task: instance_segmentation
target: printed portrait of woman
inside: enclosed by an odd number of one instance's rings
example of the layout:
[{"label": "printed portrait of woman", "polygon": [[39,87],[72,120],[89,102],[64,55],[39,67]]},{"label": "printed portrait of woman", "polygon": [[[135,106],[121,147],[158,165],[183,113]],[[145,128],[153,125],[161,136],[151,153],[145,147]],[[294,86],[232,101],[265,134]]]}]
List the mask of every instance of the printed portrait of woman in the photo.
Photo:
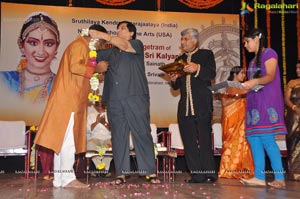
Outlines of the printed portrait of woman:
[{"label": "printed portrait of woman", "polygon": [[50,67],[52,61],[55,57],[59,44],[59,31],[56,22],[44,13],[32,13],[26,20],[23,25],[17,42],[22,55],[18,65],[16,71],[9,71],[1,72],[1,78],[8,87],[13,91],[18,92],[20,96],[35,103],[43,101],[47,99],[51,90],[53,80],[55,76]]},{"label": "printed portrait of woman", "polygon": [[[51,64],[56,58],[58,47],[60,43],[60,33],[57,24],[47,13],[41,12],[33,12],[25,20],[21,28],[20,33],[17,39],[17,44],[21,54],[19,62],[15,67],[15,70],[8,71],[8,70],[0,72],[1,95],[6,97],[2,101],[1,113],[3,110],[10,113],[17,112],[13,109],[24,109],[27,113],[28,109],[24,107],[30,107],[30,109],[34,118],[34,111],[39,112],[36,116],[37,119],[33,119],[34,123],[38,123],[39,118],[38,118],[42,112],[45,104],[50,94],[55,74],[51,70]],[[23,118],[7,118],[10,119],[22,119],[26,120],[24,116]],[[34,109],[39,109],[38,111]]]}]

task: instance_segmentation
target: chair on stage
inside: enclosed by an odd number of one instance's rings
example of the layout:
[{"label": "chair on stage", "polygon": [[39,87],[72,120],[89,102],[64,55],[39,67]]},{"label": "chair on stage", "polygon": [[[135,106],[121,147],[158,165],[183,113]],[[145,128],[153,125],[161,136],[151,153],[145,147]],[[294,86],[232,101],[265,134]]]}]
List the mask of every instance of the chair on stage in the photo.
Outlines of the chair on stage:
[{"label": "chair on stage", "polygon": [[[222,128],[221,123],[215,123],[212,125],[213,141],[213,149],[214,155],[221,155],[222,153]],[[275,138],[277,144],[280,150],[282,158],[287,156],[287,149],[285,135],[276,135]]]},{"label": "chair on stage", "polygon": [[164,147],[166,147],[166,156],[164,156],[163,163],[163,170],[167,172],[167,174],[167,176],[165,172],[163,172],[164,176],[164,180],[168,179],[174,182],[175,178],[176,169],[175,166],[175,161],[178,155],[179,156],[183,156],[184,154],[184,149],[177,122],[172,124],[169,124],[168,130],[166,131],[162,131],[158,134],[160,142],[161,142]]},{"label": "chair on stage", "polygon": [[29,178],[30,170],[30,161],[31,135],[30,131],[26,131],[26,125],[24,121],[0,121],[0,156],[24,156],[24,170],[25,178]]},{"label": "chair on stage", "polygon": [[[171,149],[176,150],[178,156],[179,155],[184,155],[184,148],[180,133],[179,128],[177,123],[172,123],[170,124],[169,125],[169,131],[171,135]],[[222,147],[222,131],[221,124],[219,123],[214,123],[212,126],[212,146],[213,154],[216,155],[221,155]]]},{"label": "chair on stage", "polygon": [[184,154],[184,147],[180,133],[179,128],[177,123],[173,123],[169,124],[169,131],[171,135],[171,146],[170,144],[171,149],[175,150],[177,154],[178,155],[183,156]]},{"label": "chair on stage", "polygon": [[213,154],[216,156],[221,156],[222,152],[222,128],[221,123],[213,123],[212,126],[212,140]]},{"label": "chair on stage", "polygon": [[[166,146],[172,150],[174,150],[177,156],[184,156],[184,146],[181,137],[178,124],[176,123],[172,123],[168,125],[170,126],[169,127],[168,131],[170,135],[170,139],[166,142]],[[213,154],[216,155],[221,155],[222,147],[222,133],[221,129],[220,124],[214,124],[212,127],[212,146]],[[174,172],[176,167],[175,163],[175,159],[173,159],[172,167],[173,166],[174,167],[173,170]]]},{"label": "chair on stage", "polygon": [[[99,155],[97,151],[87,151],[85,155],[85,156],[87,160],[86,168],[87,172],[87,180],[88,182],[88,177],[90,172],[89,169],[90,163],[92,158]],[[157,134],[157,126],[154,124],[150,124],[151,130],[151,134],[153,141],[154,144],[157,144],[158,142],[158,136],[161,136]],[[130,156],[134,157],[135,156],[134,147],[134,142],[133,142],[131,134],[130,135]],[[112,156],[112,152],[110,148],[104,155],[105,156]],[[157,159],[156,164],[157,171],[158,171],[159,165],[159,159]]]},{"label": "chair on stage", "polygon": [[278,146],[280,150],[282,158],[283,157],[287,157],[288,155],[287,147],[286,142],[286,135],[275,135],[275,139]]}]

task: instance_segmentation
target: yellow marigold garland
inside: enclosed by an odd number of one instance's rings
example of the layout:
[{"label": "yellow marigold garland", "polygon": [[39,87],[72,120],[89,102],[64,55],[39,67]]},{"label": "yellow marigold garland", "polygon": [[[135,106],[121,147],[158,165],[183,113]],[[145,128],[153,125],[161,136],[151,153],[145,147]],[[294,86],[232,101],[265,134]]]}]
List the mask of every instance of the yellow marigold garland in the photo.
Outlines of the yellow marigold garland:
[{"label": "yellow marigold garland", "polygon": [[106,152],[108,148],[106,147],[108,146],[102,145],[98,146],[96,146],[96,150],[98,153],[98,154],[101,158],[101,163],[96,166],[98,170],[102,170],[105,169],[106,164],[103,162],[103,159]]},{"label": "yellow marigold garland", "polygon": [[[88,97],[89,101],[94,103],[100,101],[99,88],[100,83],[99,80],[99,73],[94,73],[90,79],[90,91],[87,97]],[[89,50],[90,48],[89,55],[89,65],[93,67],[95,67],[97,64],[96,57],[97,59],[97,53],[95,45],[98,40],[98,39],[91,38],[89,44]],[[89,34],[88,35],[89,30],[87,29],[82,29],[81,32],[81,36],[88,36]]]},{"label": "yellow marigold garland", "polygon": [[91,90],[88,95],[89,102],[90,101],[94,103],[95,102],[99,102],[101,98],[99,94],[99,86],[100,84],[99,79],[99,75],[98,73],[94,73],[92,77],[90,79],[90,84]]},{"label": "yellow marigold garland", "polygon": [[[282,38],[282,61],[283,73],[283,77],[286,77],[286,51],[285,32],[285,19],[284,6],[282,6],[281,22]],[[285,91],[286,83],[286,78],[283,78],[283,83],[284,89]],[[281,0],[282,5],[283,4],[285,3],[284,0]]]},{"label": "yellow marigold garland", "polygon": [[[30,160],[30,167],[33,171],[35,168],[35,149],[36,145],[34,143],[31,148],[30,156],[29,160],[30,158],[29,162]],[[29,130],[32,132],[36,132],[38,128],[39,127],[37,127],[33,125],[31,126],[30,126]]]},{"label": "yellow marigold garland", "polygon": [[99,164],[97,164],[97,169],[99,170],[101,170],[105,169],[106,164],[103,162]]}]

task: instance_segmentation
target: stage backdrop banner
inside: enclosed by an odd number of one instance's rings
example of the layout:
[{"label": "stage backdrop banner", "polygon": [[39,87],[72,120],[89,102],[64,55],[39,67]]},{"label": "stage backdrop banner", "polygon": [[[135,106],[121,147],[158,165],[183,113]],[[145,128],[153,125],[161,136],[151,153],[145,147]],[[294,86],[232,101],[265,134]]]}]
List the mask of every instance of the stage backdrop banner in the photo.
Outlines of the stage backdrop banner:
[{"label": "stage backdrop banner", "polygon": [[[23,4],[1,3],[1,52],[0,71],[15,71],[19,62],[21,53],[17,43],[17,39],[20,33],[21,27],[29,15],[35,12],[45,12],[55,20],[58,26],[60,33],[60,43],[55,60],[52,62],[51,69],[56,74],[60,59],[67,45],[78,36],[79,29],[86,28],[95,23],[104,26],[112,35],[116,35],[116,27],[118,22],[125,20],[130,21],[136,25],[137,29],[137,39],[140,39],[144,44],[146,75],[148,80],[150,91],[150,103],[151,123],[155,123],[159,127],[168,127],[169,123],[176,123],[177,104],[179,97],[179,91],[173,91],[169,85],[169,79],[163,72],[158,69],[159,66],[173,62],[180,53],[180,32],[186,28],[195,28],[199,30],[200,34],[200,48],[207,48],[213,50],[217,66],[217,76],[215,82],[219,82],[226,79],[232,66],[240,64],[239,15],[225,14],[179,13],[173,12],[124,10],[116,9],[101,9],[70,7],[48,6],[42,6]],[[18,93],[14,93],[1,84],[0,87],[1,101],[0,106],[0,120],[22,120],[26,121],[27,125],[38,125],[40,119],[46,102],[36,103],[28,102],[20,97]]]}]

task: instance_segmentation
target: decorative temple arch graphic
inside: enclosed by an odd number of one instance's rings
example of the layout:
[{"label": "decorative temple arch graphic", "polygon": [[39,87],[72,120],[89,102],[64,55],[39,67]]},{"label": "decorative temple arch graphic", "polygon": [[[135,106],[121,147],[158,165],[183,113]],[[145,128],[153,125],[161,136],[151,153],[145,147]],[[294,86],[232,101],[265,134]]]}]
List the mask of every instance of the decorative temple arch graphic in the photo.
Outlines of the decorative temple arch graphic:
[{"label": "decorative temple arch graphic", "polygon": [[206,27],[202,26],[200,32],[200,38],[199,42],[200,44],[200,48],[204,48],[211,49],[214,53],[215,58],[217,67],[216,83],[226,80],[229,74],[230,70],[233,66],[240,65],[240,37],[239,26],[237,21],[233,21],[232,23],[226,23],[225,18],[222,18],[221,24],[216,24],[212,21],[210,26]]}]

